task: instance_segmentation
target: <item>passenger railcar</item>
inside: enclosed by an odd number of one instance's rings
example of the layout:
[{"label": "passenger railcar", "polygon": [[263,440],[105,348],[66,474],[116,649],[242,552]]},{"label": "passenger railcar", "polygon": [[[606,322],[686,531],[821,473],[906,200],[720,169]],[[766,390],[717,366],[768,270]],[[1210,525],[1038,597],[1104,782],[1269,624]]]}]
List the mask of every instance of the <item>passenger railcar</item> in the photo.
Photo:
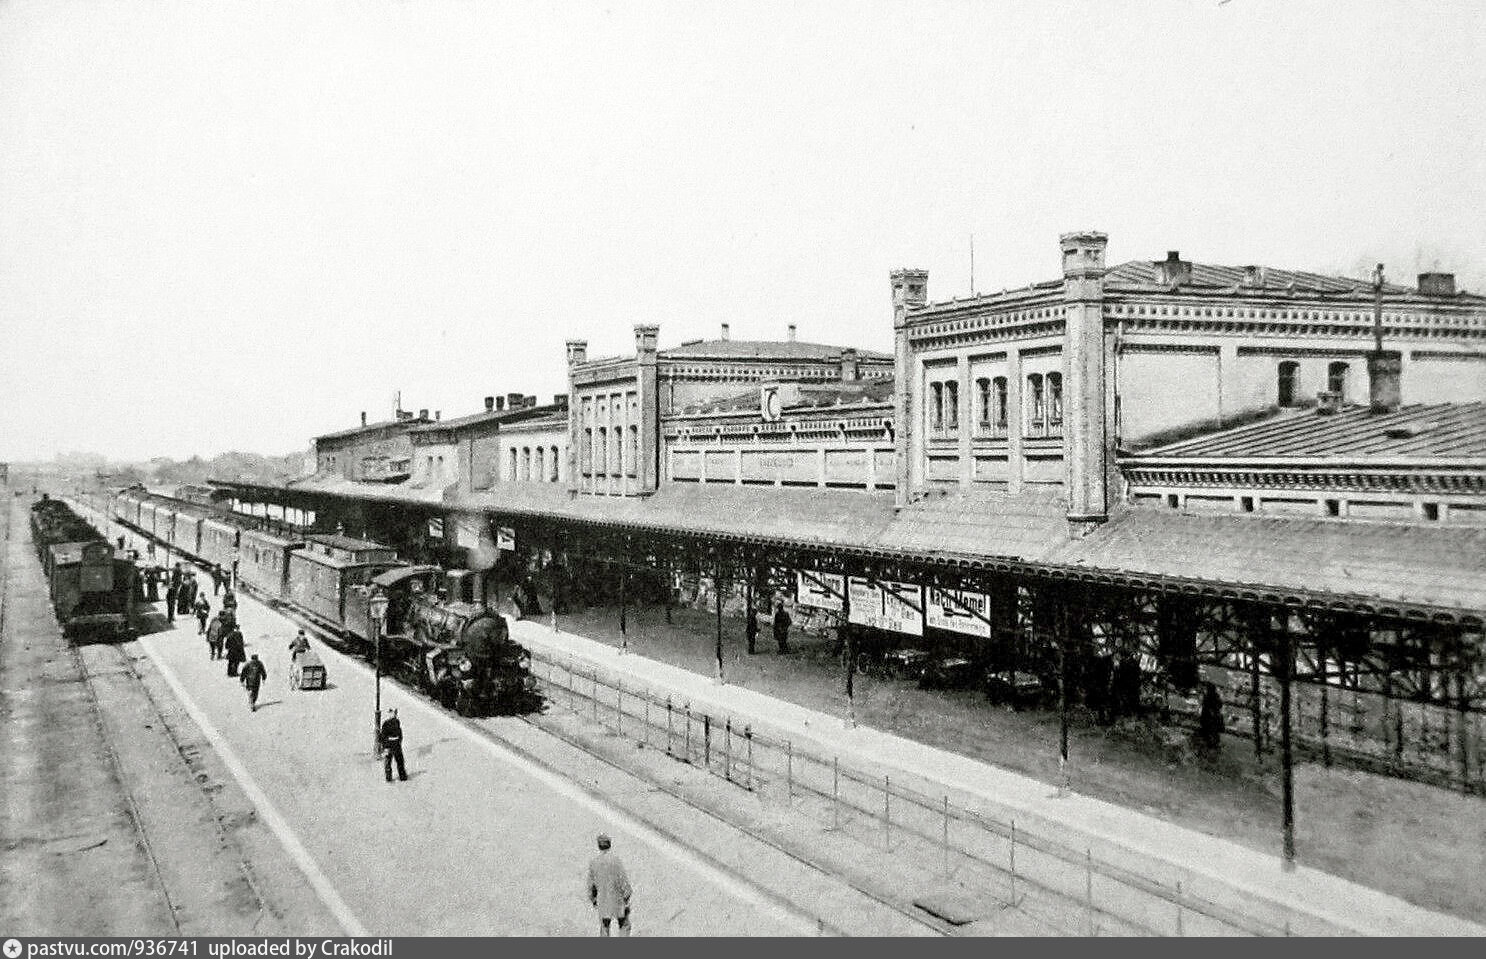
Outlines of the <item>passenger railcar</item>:
[{"label": "passenger railcar", "polygon": [[303,542],[293,541],[258,530],[243,530],[240,537],[238,573],[239,579],[267,596],[277,599],[290,599],[290,592],[288,582],[291,555],[303,548]]},{"label": "passenger railcar", "polygon": [[171,532],[171,543],[178,551],[200,557],[200,525],[203,517],[198,511],[188,506],[180,506],[174,511]]},{"label": "passenger railcar", "polygon": [[240,527],[219,517],[209,516],[202,519],[200,527],[200,557],[209,563],[230,570],[234,562],[238,561],[241,531]]},{"label": "passenger railcar", "polygon": [[288,594],[287,599],[329,624],[365,637],[368,633],[363,604],[352,598],[358,587],[367,587],[378,573],[404,565],[395,559],[394,551],[382,549],[373,552],[384,554],[365,559],[339,551],[340,555],[333,555],[328,551],[310,546],[292,553],[289,558]]}]

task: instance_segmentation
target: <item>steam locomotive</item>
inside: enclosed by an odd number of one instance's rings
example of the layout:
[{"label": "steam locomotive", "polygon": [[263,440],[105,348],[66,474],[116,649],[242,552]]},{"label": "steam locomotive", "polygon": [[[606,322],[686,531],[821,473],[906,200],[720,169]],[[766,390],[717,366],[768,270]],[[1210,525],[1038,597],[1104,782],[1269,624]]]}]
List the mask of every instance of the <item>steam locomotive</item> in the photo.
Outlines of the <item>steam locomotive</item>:
[{"label": "steam locomotive", "polygon": [[132,558],[120,554],[65,503],[44,496],[31,507],[30,524],[32,539],[46,579],[49,595],[65,637],[81,640],[126,640],[137,635],[140,595],[138,571]]},{"label": "steam locomotive", "polygon": [[[137,487],[115,492],[106,510],[113,518],[191,558],[235,572],[238,580],[263,597],[286,604],[372,653],[377,646],[383,666],[466,715],[530,711],[538,703],[527,651],[512,640],[506,619],[488,606],[468,601],[470,572],[411,565],[397,558],[395,550],[377,543],[333,533],[288,534],[271,531],[261,520],[209,504],[164,497]],[[387,599],[385,624],[371,615],[374,596]]]}]

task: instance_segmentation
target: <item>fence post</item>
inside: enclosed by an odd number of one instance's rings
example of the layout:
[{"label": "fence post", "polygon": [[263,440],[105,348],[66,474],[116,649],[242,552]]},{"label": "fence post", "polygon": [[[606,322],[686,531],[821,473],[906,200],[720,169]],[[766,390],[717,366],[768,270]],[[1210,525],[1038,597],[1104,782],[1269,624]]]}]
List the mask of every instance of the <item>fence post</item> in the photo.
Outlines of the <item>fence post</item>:
[{"label": "fence post", "polygon": [[1017,908],[1016,881],[1017,877],[1015,853],[1016,849],[1016,825],[1013,817],[1010,824],[1010,842],[1009,865],[1011,894],[1010,899],[1011,908]]},{"label": "fence post", "polygon": [[946,793],[943,799],[942,842],[943,865],[945,877],[950,876],[949,861],[949,843],[948,839],[949,829],[949,801]]},{"label": "fence post", "polygon": [[704,750],[704,768],[710,771],[710,744],[711,726],[710,713],[703,713],[703,720]]},{"label": "fence post", "polygon": [[732,769],[731,758],[731,718],[730,716],[725,719],[725,747],[724,751],[725,769],[725,777],[730,783],[732,780],[731,773]]},{"label": "fence post", "polygon": [[1092,857],[1091,850],[1086,846],[1086,880],[1085,897],[1087,929],[1087,935],[1091,936],[1095,935],[1092,894]]},{"label": "fence post", "polygon": [[690,711],[690,705],[688,702],[684,708],[685,710],[686,727],[684,739],[685,761],[691,763],[690,752],[690,740],[692,721],[692,717]]},{"label": "fence post", "polygon": [[597,667],[595,666],[592,671],[591,675],[592,687],[592,715],[595,723],[599,722],[598,706],[599,702],[598,697],[598,684]]},{"label": "fence post", "polygon": [[668,756],[673,754],[673,704],[671,696],[667,695],[666,705],[667,737],[666,745],[666,749]]},{"label": "fence post", "polygon": [[746,742],[747,762],[747,783],[746,787],[749,791],[753,791],[754,787],[754,774],[751,725],[746,725],[744,732]]},{"label": "fence post", "polygon": [[787,761],[787,804],[792,807],[793,785],[793,764],[792,741],[787,741],[786,745]]},{"label": "fence post", "polygon": [[649,748],[650,710],[650,695],[647,693],[644,698],[644,714],[643,741],[645,746]]},{"label": "fence post", "polygon": [[839,757],[833,755],[833,829],[839,830],[840,826],[839,821]]},{"label": "fence post", "polygon": [[616,734],[622,737],[623,703],[623,683],[622,677],[617,680],[616,713]]},{"label": "fence post", "polygon": [[884,779],[884,819],[885,841],[885,850],[891,851],[891,838],[890,799],[890,779],[885,774]]}]

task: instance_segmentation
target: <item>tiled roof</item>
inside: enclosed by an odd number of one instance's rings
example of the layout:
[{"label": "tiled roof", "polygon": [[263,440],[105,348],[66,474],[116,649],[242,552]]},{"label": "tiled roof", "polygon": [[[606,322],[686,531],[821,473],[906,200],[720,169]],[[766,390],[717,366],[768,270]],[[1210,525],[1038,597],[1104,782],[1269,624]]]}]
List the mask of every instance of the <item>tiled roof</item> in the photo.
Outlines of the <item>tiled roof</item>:
[{"label": "tiled roof", "polygon": [[1194,515],[1151,510],[1131,510],[1065,548],[1061,558],[1078,566],[1144,574],[1179,575],[1185,578],[1274,589],[1368,597],[1383,604],[1405,603],[1486,611],[1486,529],[1363,523],[1284,517]]},{"label": "tiled roof", "polygon": [[[676,359],[708,358],[731,359],[786,360],[833,360],[838,358],[845,347],[795,341],[770,341],[718,340],[695,341],[659,351],[659,356]],[[890,361],[892,357],[888,354],[857,348],[858,360]]]},{"label": "tiled roof", "polygon": [[383,421],[317,435],[314,439],[318,441],[345,438],[365,432],[369,432],[400,425],[411,428],[432,421],[416,418],[411,419]]},{"label": "tiled roof", "polygon": [[419,426],[411,432],[427,433],[445,429],[456,429],[462,427],[493,422],[501,423],[510,420],[522,420],[549,413],[558,407],[550,405],[525,407],[514,410],[506,409],[482,411],[448,420],[435,420]]},{"label": "tiled roof", "polygon": [[[790,411],[855,404],[889,402],[893,399],[894,383],[892,376],[858,381],[799,384],[799,402],[790,402],[785,408]],[[684,412],[693,413],[740,412],[760,410],[760,386],[756,386],[728,397],[686,407]]]},{"label": "tiled roof", "polygon": [[1231,429],[1218,431],[1141,452],[1140,457],[1267,459],[1283,457],[1320,457],[1362,459],[1435,458],[1453,460],[1486,459],[1486,401],[1417,405],[1406,405],[1391,413],[1374,414],[1366,406],[1353,406],[1325,416],[1313,410],[1298,411]]},{"label": "tiled roof", "polygon": [[[1255,282],[1242,288],[1254,292],[1285,292],[1292,288],[1300,291],[1339,294],[1356,292],[1371,297],[1373,293],[1372,281],[1331,276],[1310,272],[1263,267],[1259,269]],[[1106,288],[1118,289],[1125,286],[1145,287],[1161,285],[1160,261],[1134,260],[1110,268],[1106,275]],[[1239,287],[1245,283],[1246,268],[1191,262],[1191,279],[1182,286],[1224,288]],[[1390,294],[1404,294],[1416,292],[1411,288],[1385,282],[1384,291]]]}]

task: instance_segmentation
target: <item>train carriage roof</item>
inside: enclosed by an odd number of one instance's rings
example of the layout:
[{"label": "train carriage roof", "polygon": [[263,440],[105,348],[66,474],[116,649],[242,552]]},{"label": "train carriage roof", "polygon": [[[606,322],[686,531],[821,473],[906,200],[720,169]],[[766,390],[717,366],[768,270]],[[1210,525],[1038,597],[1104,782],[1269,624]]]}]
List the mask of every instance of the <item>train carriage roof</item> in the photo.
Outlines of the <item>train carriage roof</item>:
[{"label": "train carriage roof", "polygon": [[409,579],[432,572],[441,572],[441,567],[430,565],[418,565],[392,569],[378,575],[372,579],[372,584],[387,589],[398,585]]}]

